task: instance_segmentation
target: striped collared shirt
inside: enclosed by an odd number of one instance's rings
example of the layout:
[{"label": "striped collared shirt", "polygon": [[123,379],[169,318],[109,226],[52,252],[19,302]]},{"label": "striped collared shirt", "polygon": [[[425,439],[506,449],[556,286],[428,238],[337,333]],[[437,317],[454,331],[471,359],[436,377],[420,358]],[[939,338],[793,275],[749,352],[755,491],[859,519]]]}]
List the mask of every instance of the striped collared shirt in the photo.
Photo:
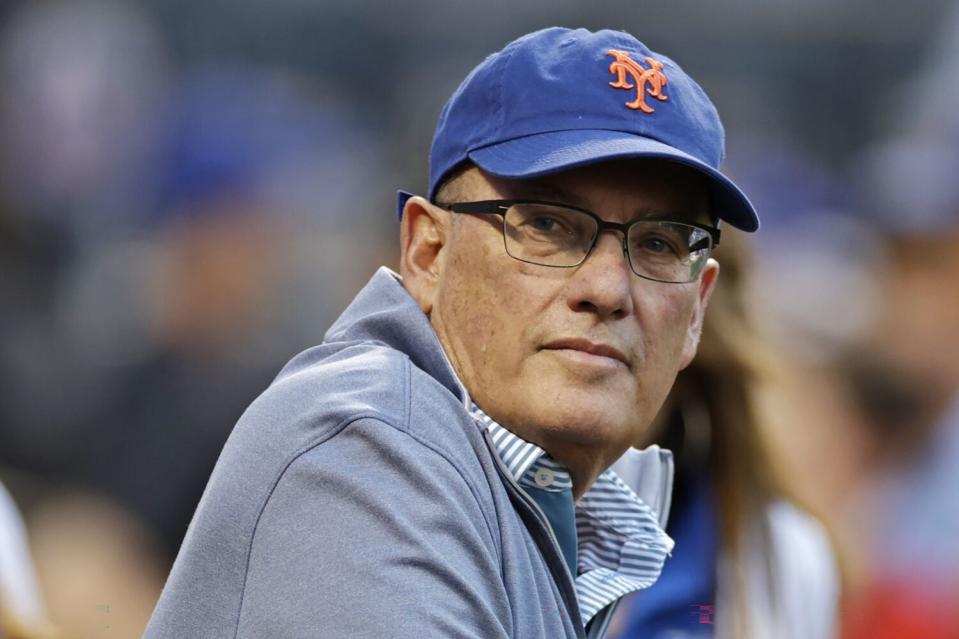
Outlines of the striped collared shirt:
[{"label": "striped collared shirt", "polygon": [[[574,577],[579,605],[584,625],[605,607],[628,593],[648,587],[655,582],[674,543],[659,524],[657,514],[611,470],[606,470],[575,505],[577,541],[577,573]],[[474,419],[481,428],[488,430],[498,455],[512,476],[520,485],[535,486],[545,490],[563,491],[571,489],[572,483],[568,469],[554,461],[544,449],[517,436],[493,420],[473,403],[469,409]]]}]

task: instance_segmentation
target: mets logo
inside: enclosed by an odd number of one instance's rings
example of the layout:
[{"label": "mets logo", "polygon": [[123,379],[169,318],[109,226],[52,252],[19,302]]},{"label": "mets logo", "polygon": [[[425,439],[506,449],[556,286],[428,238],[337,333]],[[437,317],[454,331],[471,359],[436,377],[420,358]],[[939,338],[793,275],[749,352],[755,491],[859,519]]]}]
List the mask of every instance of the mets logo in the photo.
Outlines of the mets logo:
[{"label": "mets logo", "polygon": [[611,87],[619,89],[636,89],[636,98],[632,101],[624,103],[627,107],[647,113],[651,113],[655,110],[646,103],[646,95],[652,96],[661,101],[665,101],[669,98],[662,92],[668,81],[662,70],[662,63],[648,56],[644,57],[645,62],[651,66],[647,69],[633,60],[628,53],[620,50],[611,49],[606,53],[615,59],[609,66],[609,72],[616,76],[616,81],[608,83]]}]

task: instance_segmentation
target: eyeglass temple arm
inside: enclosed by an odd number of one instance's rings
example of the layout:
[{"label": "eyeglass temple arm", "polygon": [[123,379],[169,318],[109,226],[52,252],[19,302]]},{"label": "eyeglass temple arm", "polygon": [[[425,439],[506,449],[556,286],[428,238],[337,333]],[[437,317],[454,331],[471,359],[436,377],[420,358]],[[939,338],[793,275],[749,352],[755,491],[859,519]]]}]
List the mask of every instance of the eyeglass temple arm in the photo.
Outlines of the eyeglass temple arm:
[{"label": "eyeglass temple arm", "polygon": [[477,202],[453,203],[433,203],[437,206],[450,211],[464,213],[483,213],[504,214],[508,207],[500,202],[496,201],[479,201]]}]

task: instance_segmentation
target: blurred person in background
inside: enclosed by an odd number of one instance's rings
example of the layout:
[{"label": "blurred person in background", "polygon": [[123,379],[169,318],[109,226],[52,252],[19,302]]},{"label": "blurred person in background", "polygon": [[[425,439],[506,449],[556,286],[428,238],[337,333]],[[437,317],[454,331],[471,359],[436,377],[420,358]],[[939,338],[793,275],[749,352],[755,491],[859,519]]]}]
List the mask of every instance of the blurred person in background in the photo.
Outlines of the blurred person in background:
[{"label": "blurred person in background", "polygon": [[[97,430],[113,424],[92,419],[114,378],[113,360],[107,366],[75,341],[75,315],[64,311],[64,295],[81,264],[108,244],[149,201],[147,151],[155,108],[162,102],[162,66],[156,31],[135,5],[113,2],[21,3],[0,29],[0,175],[0,307],[0,472],[23,509],[35,558],[36,574],[51,619],[65,638],[100,636],[108,628],[127,637],[143,631],[144,603],[155,598],[159,585],[155,548],[151,531],[141,524],[132,536],[113,524],[134,519],[113,503],[109,509],[87,510],[90,501],[74,499],[91,488],[81,467],[102,469],[116,460],[99,457]],[[105,318],[124,314],[122,294],[100,311]],[[114,611],[107,618],[97,607],[111,605]]]},{"label": "blurred person in background", "polygon": [[[887,260],[881,275],[884,293],[882,312],[874,333],[845,364],[865,421],[865,444],[873,462],[860,479],[850,504],[851,520],[847,523],[859,537],[856,588],[850,603],[848,637],[859,639],[910,637],[959,637],[959,356],[959,292],[959,197],[936,217],[919,220],[918,215],[883,229]],[[901,159],[922,166],[923,153],[912,147]],[[959,175],[959,136],[950,161],[954,175]],[[937,188],[956,189],[954,176]],[[898,170],[891,180],[903,177]]]},{"label": "blurred person in background", "polygon": [[853,639],[907,637],[959,637],[959,339],[959,82],[959,7],[943,25],[942,36],[924,73],[907,86],[896,105],[911,116],[907,122],[890,121],[888,137],[867,151],[860,166],[864,217],[881,233],[887,261],[878,274],[883,294],[878,322],[847,363],[865,419],[871,465],[862,478],[852,503],[862,544],[857,587],[849,609],[847,635]]},{"label": "blurred person in background", "polygon": [[[755,324],[747,279],[753,265],[743,236],[729,229],[715,254],[723,270],[706,315],[699,350],[691,365],[679,373],[676,382],[650,434],[636,445],[644,448],[652,441],[674,453],[676,472],[667,531],[677,544],[657,583],[631,597],[620,611],[614,636],[620,639],[742,638],[825,639],[838,636],[839,576],[831,545],[821,525],[790,500],[788,488],[779,475],[782,471],[766,441],[768,431],[759,394],[776,374],[771,351],[764,343]],[[613,467],[629,483],[638,483],[627,454]]]},{"label": "blurred person in background", "polygon": [[[366,170],[375,170],[378,142],[355,122],[354,115],[310,73],[232,61],[189,66],[173,74],[155,22],[138,3],[99,1],[25,3],[0,30],[0,71],[5,89],[0,96],[0,307],[0,469],[20,502],[32,536],[38,574],[50,615],[68,637],[141,635],[222,443],[245,405],[270,382],[277,362],[317,339],[377,262],[396,251],[372,233],[362,233]],[[339,268],[348,254],[355,270]]]},{"label": "blurred person in background", "polygon": [[[78,423],[88,432],[74,461],[76,474],[91,488],[118,501],[157,532],[166,558],[174,556],[221,446],[246,403],[268,384],[277,360],[311,340],[309,336],[333,320],[330,301],[344,298],[346,286],[366,276],[365,250],[376,251],[376,243],[362,249],[345,239],[345,227],[336,210],[322,217],[307,209],[319,195],[296,189],[304,173],[319,172],[339,146],[328,130],[350,129],[336,110],[311,102],[308,81],[286,73],[242,66],[213,65],[182,75],[159,124],[157,209],[140,212],[146,219],[135,237],[103,245],[78,266],[62,296],[62,313],[70,315],[76,343],[107,377],[99,405]],[[357,259],[356,273],[331,271],[316,255],[329,259],[350,248]],[[307,226],[306,216],[321,218]],[[335,191],[328,190],[331,202],[336,202]]]},{"label": "blurred person in background", "polygon": [[0,639],[48,639],[54,637],[53,630],[48,622],[39,590],[27,540],[26,530],[15,503],[1,482],[0,485]]}]

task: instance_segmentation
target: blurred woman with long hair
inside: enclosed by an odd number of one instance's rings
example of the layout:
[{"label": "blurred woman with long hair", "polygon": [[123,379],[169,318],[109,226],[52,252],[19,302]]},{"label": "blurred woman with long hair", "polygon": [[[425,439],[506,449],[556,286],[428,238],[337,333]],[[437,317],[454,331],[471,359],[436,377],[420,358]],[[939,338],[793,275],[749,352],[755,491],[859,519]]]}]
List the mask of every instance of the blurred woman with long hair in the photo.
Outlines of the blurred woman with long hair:
[{"label": "blurred woman with long hair", "polygon": [[[673,452],[675,467],[674,491],[666,529],[677,544],[658,581],[625,602],[611,636],[619,638],[713,637],[775,639],[817,639],[835,636],[839,581],[831,547],[821,526],[791,499],[783,481],[776,476],[776,464],[762,437],[765,431],[759,408],[760,383],[771,372],[773,359],[762,344],[749,309],[746,286],[747,248],[735,231],[724,229],[723,241],[716,254],[722,273],[707,311],[699,351],[693,363],[679,374],[670,396],[659,415],[647,441],[635,443],[638,448],[655,443]],[[628,466],[614,466],[630,484]]]}]

